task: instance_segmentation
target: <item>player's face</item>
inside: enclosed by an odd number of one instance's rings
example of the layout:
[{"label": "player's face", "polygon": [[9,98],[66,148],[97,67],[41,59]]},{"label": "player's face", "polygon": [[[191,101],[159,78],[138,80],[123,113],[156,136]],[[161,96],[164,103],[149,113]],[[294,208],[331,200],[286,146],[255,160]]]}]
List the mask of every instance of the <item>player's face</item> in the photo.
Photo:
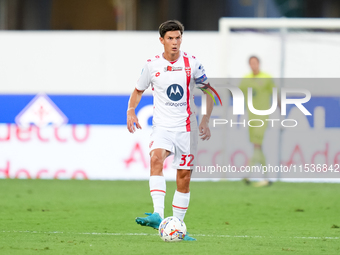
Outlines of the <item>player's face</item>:
[{"label": "player's face", "polygon": [[164,46],[164,50],[166,54],[174,55],[178,55],[180,51],[180,47],[182,40],[182,36],[180,32],[181,31],[169,31],[165,33],[164,38],[160,37],[160,40],[161,42]]},{"label": "player's face", "polygon": [[249,62],[250,68],[252,69],[253,73],[258,73],[259,71],[259,61],[255,58],[251,58]]}]

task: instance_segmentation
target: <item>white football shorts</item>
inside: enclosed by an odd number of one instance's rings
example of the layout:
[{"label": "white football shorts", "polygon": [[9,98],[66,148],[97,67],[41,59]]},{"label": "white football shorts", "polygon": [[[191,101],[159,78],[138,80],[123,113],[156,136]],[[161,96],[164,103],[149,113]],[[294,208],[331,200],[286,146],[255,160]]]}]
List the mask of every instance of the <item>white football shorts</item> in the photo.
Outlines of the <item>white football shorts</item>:
[{"label": "white football shorts", "polygon": [[151,136],[149,148],[150,148],[150,152],[153,150],[158,148],[167,150],[171,152],[170,155],[174,155],[174,158],[172,166],[175,169],[186,169],[190,170],[194,169],[196,160],[197,153],[198,137],[198,129],[193,129],[195,130],[189,132],[169,131],[161,128],[153,127],[153,130]]}]

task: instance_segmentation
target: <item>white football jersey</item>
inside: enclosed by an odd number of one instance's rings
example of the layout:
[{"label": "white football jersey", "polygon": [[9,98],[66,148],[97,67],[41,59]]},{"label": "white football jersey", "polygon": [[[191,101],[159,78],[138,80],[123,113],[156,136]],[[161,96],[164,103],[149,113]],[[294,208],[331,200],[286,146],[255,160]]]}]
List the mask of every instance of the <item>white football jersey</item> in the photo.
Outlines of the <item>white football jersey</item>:
[{"label": "white football jersey", "polygon": [[205,86],[199,83],[204,82],[207,78],[203,67],[197,59],[185,52],[181,51],[180,56],[176,61],[172,62],[165,59],[162,54],[158,55],[151,59],[148,59],[136,86],[136,90],[144,91],[151,85],[153,92],[154,100],[153,104],[154,108],[153,115],[153,126],[160,127],[172,131],[190,131],[193,129],[197,129],[197,126],[194,101],[192,92],[195,86],[198,87]]}]

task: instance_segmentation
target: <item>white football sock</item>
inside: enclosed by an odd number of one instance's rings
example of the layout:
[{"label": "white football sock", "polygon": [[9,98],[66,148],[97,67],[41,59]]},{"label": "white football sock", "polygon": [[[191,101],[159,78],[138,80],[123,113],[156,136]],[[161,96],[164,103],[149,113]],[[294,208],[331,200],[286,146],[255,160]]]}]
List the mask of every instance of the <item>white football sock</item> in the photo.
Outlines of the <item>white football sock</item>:
[{"label": "white football sock", "polygon": [[163,217],[164,219],[164,200],[166,192],[166,186],[165,177],[163,176],[150,176],[149,184],[151,196],[153,201],[154,211],[158,213],[162,219]]},{"label": "white football sock", "polygon": [[176,189],[173,199],[172,207],[173,205],[173,216],[175,216],[182,220],[184,220],[185,215],[189,204],[190,198],[190,192],[188,193],[184,193],[178,192]]}]

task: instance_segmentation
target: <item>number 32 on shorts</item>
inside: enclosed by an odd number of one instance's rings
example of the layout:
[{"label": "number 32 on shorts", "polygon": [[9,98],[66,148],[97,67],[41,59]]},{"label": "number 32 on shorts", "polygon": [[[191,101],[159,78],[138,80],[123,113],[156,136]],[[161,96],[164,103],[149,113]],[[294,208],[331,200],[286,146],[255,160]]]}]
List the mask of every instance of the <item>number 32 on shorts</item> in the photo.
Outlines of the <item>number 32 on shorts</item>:
[{"label": "number 32 on shorts", "polygon": [[187,154],[189,155],[182,154],[182,159],[181,157],[182,163],[181,162],[180,166],[193,166],[192,162],[194,159],[194,155],[192,154]]}]

